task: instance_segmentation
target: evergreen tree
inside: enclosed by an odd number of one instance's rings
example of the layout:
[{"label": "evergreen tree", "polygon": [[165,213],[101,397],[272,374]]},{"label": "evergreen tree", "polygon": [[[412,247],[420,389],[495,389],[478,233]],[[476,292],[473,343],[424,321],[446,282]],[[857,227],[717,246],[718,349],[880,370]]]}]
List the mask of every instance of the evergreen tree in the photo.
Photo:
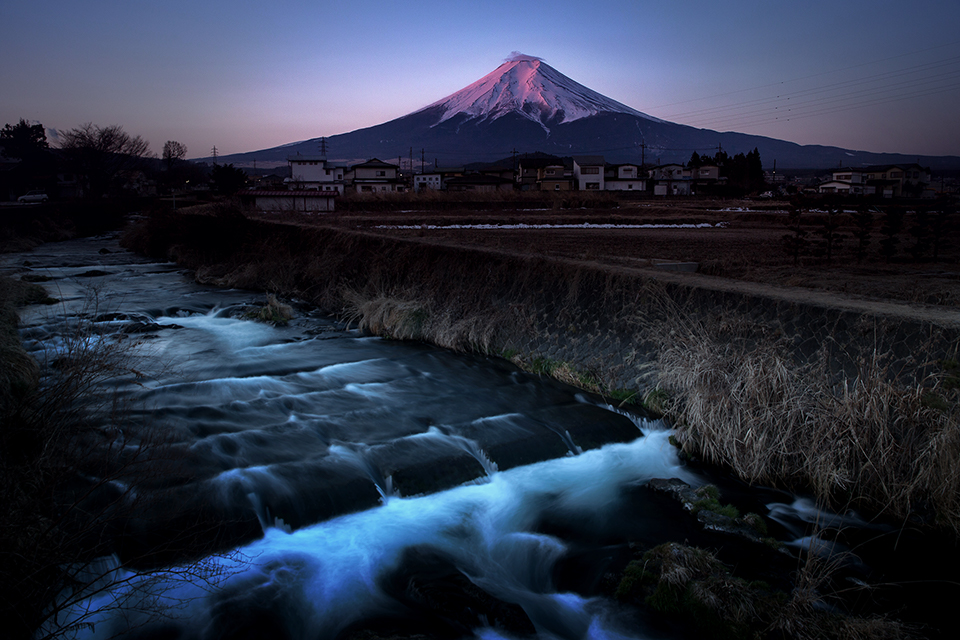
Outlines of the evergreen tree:
[{"label": "evergreen tree", "polygon": [[765,179],[759,151],[756,147],[753,151],[747,154],[746,159],[746,175],[747,189],[750,191],[757,191],[761,189],[765,186]]},{"label": "evergreen tree", "polygon": [[4,148],[4,154],[8,157],[26,161],[34,159],[48,148],[45,130],[42,124],[30,125],[25,119],[20,119],[17,125],[6,124],[0,132],[0,141]]},{"label": "evergreen tree", "polygon": [[245,185],[247,177],[245,172],[241,169],[236,167],[232,164],[222,165],[216,164],[213,168],[211,176],[215,191],[221,195],[233,195]]}]

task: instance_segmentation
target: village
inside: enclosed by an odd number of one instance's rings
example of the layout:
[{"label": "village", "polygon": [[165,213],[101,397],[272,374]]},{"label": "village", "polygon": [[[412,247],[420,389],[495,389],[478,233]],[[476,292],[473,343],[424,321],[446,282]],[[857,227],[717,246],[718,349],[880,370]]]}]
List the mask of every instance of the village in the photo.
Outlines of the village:
[{"label": "village", "polygon": [[837,169],[810,184],[775,171],[764,171],[756,150],[745,156],[739,154],[730,159],[719,151],[719,163],[695,153],[687,165],[673,163],[660,165],[607,163],[602,155],[579,155],[563,158],[541,154],[526,154],[490,164],[454,167],[422,166],[418,172],[405,168],[401,157],[396,164],[375,158],[353,165],[328,160],[325,155],[295,155],[287,157],[289,176],[274,174],[250,177],[257,186],[238,192],[242,200],[260,211],[334,211],[336,198],[356,194],[376,194],[441,192],[458,193],[605,191],[660,197],[753,195],[769,198],[780,196],[828,194],[885,198],[934,198],[938,195],[931,182],[931,170],[916,163]]}]

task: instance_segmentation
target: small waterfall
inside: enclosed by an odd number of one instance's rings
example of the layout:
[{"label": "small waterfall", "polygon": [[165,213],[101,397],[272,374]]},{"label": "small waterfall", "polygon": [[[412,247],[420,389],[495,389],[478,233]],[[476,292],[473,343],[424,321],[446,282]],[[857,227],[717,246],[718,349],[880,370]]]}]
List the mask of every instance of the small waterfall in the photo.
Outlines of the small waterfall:
[{"label": "small waterfall", "polygon": [[272,518],[271,517],[269,508],[264,505],[259,495],[254,492],[246,494],[265,534],[271,529],[276,529],[288,533],[292,533],[292,527],[284,522],[283,518],[276,516]]},{"label": "small waterfall", "polygon": [[579,455],[583,453],[582,448],[575,443],[573,439],[568,430],[564,430],[563,434],[561,437],[564,442],[568,448],[570,455]]},{"label": "small waterfall", "polygon": [[329,454],[345,461],[368,476],[374,485],[384,503],[393,498],[402,498],[398,489],[394,488],[392,475],[384,475],[369,459],[369,445],[358,443],[346,443],[340,442],[329,446]]},{"label": "small waterfall", "polygon": [[580,403],[599,407],[625,417],[629,420],[643,433],[648,429],[668,429],[661,419],[651,420],[644,417],[640,416],[633,412],[627,411],[606,402],[597,402],[585,396],[584,394],[579,393],[575,395],[576,401]]},{"label": "small waterfall", "polygon": [[446,428],[431,426],[427,432],[410,437],[431,439],[463,451],[472,456],[482,467],[487,477],[491,477],[499,471],[497,464],[489,458],[476,441],[451,432]]}]

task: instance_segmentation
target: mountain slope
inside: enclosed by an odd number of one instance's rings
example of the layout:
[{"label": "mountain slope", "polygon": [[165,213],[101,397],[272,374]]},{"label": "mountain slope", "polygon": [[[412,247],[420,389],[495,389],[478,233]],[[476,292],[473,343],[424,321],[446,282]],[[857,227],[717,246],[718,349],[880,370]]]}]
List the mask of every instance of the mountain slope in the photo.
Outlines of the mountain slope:
[{"label": "mountain slope", "polygon": [[[872,153],[825,146],[806,146],[762,136],[699,129],[657,119],[596,92],[572,80],[535,57],[515,54],[491,73],[455,93],[410,114],[382,124],[326,138],[328,158],[352,162],[375,157],[390,161],[414,157],[417,167],[422,152],[428,165],[452,166],[474,161],[489,161],[516,153],[540,151],[556,155],[603,155],[609,162],[686,162],[694,151],[712,154],[720,148],[732,155],[758,149],[765,164],[786,168],[821,168],[918,161],[935,169],[960,167],[960,156],[914,156]],[[291,154],[317,155],[320,143],[318,138],[259,151],[220,157],[221,161],[239,164],[281,162]]]},{"label": "mountain slope", "polygon": [[441,112],[438,124],[464,114],[470,120],[495,120],[513,112],[539,124],[549,133],[548,122],[563,124],[606,112],[627,114],[655,121],[662,122],[594,91],[561,74],[538,58],[516,54],[491,73],[463,89],[412,114],[434,110]]}]

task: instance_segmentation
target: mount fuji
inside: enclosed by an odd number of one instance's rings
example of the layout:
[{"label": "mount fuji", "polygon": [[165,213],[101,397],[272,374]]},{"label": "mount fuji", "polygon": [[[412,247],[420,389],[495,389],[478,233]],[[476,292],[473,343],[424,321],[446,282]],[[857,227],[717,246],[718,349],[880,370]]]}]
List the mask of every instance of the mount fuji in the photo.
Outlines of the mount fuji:
[{"label": "mount fuji", "polygon": [[[772,165],[775,159],[781,168],[821,168],[891,163],[918,162],[936,168],[960,168],[960,156],[923,156],[865,152],[825,146],[801,145],[772,138],[731,132],[720,132],[668,122],[641,112],[579,84],[536,57],[515,53],[495,70],[466,87],[419,110],[386,123],[325,138],[328,159],[355,162],[377,157],[383,160],[407,158],[412,149],[418,161],[422,151],[429,165],[449,166],[502,159],[513,153],[543,152],[559,156],[582,155],[602,155],[608,162],[686,162],[694,150],[712,155],[721,146],[730,156],[758,149],[765,164]],[[244,166],[256,161],[262,164],[281,163],[290,155],[318,155],[320,148],[320,137],[268,149],[219,157],[220,161]]]}]

